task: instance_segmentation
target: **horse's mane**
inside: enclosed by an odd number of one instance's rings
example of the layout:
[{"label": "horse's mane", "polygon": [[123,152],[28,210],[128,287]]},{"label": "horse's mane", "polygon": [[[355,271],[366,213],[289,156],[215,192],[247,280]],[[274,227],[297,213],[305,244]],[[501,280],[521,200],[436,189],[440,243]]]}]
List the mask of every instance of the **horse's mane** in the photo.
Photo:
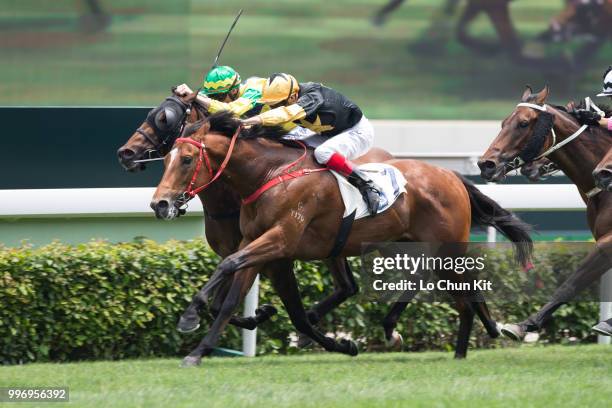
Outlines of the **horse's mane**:
[{"label": "horse's mane", "polygon": [[[235,117],[232,112],[224,110],[213,114],[186,127],[183,133],[184,137],[190,136],[202,127],[207,122],[210,126],[210,131],[223,135],[229,138],[233,136],[240,124],[240,120]],[[263,138],[278,141],[282,136],[286,135],[287,131],[281,127],[275,126],[268,126],[256,125],[249,128],[242,129],[238,138],[247,139]]]}]

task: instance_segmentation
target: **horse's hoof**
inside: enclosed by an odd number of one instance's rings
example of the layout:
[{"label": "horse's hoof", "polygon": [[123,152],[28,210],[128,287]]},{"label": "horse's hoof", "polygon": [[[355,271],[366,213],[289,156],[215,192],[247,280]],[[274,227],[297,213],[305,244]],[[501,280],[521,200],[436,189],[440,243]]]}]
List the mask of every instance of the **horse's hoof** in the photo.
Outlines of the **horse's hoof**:
[{"label": "horse's hoof", "polygon": [[467,358],[467,354],[455,353],[454,358],[457,360],[462,360]]},{"label": "horse's hoof", "polygon": [[273,306],[269,304],[264,304],[262,305],[256,309],[256,315],[260,315],[258,314],[264,315],[269,318],[277,314],[277,309]]},{"label": "horse's hoof", "polygon": [[351,356],[357,356],[358,354],[358,349],[357,345],[354,341],[346,339],[341,339],[339,342],[340,345],[342,350],[341,352],[345,354],[347,354]]},{"label": "horse's hoof", "polygon": [[385,340],[385,345],[388,350],[399,351],[401,351],[403,347],[403,338],[400,333],[394,330],[391,335],[391,339]]},{"label": "horse's hoof", "polygon": [[182,333],[188,333],[192,332],[196,330],[200,327],[200,322],[199,324],[200,319],[198,316],[186,318],[183,316],[181,316],[179,322],[177,326],[177,330]]},{"label": "horse's hoof", "polygon": [[612,336],[612,325],[609,324],[608,321],[604,321],[600,322],[596,325],[592,327],[592,330],[599,334],[600,335],[608,336]]},{"label": "horse's hoof", "polygon": [[503,324],[499,322],[496,322],[496,327],[495,325],[496,332],[494,333],[490,333],[489,336],[493,339],[495,339],[501,336],[502,332]]},{"label": "horse's hoof", "polygon": [[299,333],[297,343],[297,347],[301,349],[303,349],[309,347],[313,342],[311,338],[305,334]]},{"label": "horse's hoof", "polygon": [[515,324],[504,324],[501,329],[502,334],[511,339],[515,341],[523,341],[526,335],[526,331],[521,325]]},{"label": "horse's hoof", "polygon": [[187,356],[182,360],[181,367],[185,368],[190,367],[196,367],[200,365],[201,363],[201,357],[197,357]]}]

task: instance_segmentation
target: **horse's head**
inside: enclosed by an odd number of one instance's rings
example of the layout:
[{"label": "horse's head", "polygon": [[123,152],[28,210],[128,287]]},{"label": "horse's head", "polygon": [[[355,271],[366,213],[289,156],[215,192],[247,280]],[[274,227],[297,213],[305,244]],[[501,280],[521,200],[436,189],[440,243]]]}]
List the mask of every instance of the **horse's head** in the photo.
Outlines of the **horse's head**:
[{"label": "horse's head", "polygon": [[593,175],[595,179],[597,186],[603,190],[612,191],[612,147],[608,152],[604,158],[598,165],[593,172]]},{"label": "horse's head", "polygon": [[165,171],[151,201],[151,207],[155,212],[157,218],[169,220],[175,218],[184,212],[181,208],[192,198],[218,178],[223,172],[231,154],[240,129],[240,121],[235,119],[230,112],[220,112],[202,121],[197,122],[187,127],[180,138],[176,139],[171,151],[164,158]]},{"label": "horse's head", "polygon": [[548,140],[554,123],[554,113],[542,109],[549,94],[549,87],[545,88],[537,94],[533,94],[531,88],[527,87],[522,97],[522,101],[507,118],[503,120],[501,130],[488,149],[483,155],[478,163],[483,178],[489,181],[497,181],[503,178],[507,172],[518,167],[521,162],[529,163],[538,157],[552,142]]},{"label": "horse's head", "polygon": [[173,95],[165,99],[160,105],[149,112],[145,120],[124,145],[118,149],[117,153],[120,164],[128,171],[135,171],[145,169],[145,164],[136,162],[140,160],[164,157],[168,152],[184,126],[185,122],[191,113],[191,107],[197,95],[195,93],[184,98]]}]

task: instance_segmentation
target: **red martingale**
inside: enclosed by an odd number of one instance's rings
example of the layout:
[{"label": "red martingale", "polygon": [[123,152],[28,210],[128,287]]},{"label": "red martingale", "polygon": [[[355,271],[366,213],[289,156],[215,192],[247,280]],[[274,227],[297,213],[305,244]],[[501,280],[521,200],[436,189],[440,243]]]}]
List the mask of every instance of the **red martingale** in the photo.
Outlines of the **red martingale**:
[{"label": "red martingale", "polygon": [[[191,138],[177,138],[174,144],[184,143],[188,143],[196,146],[199,150],[199,156],[195,171],[185,193],[190,199],[209,186],[220,177],[225,169],[233,151],[236,140],[241,130],[240,126],[231,138],[230,145],[227,153],[217,172],[213,175],[212,167],[204,144]],[[330,170],[327,168],[303,169],[288,171],[305,159],[307,152],[306,146],[300,141],[296,141],[304,150],[303,154],[296,160],[281,169],[282,174],[267,182],[246,198],[242,200],[243,205],[247,205],[255,201],[265,192],[275,186],[288,180],[298,178],[313,173]],[[194,188],[195,183],[202,166],[205,161],[211,180],[200,187]]]},{"label": "red martingale", "polygon": [[242,200],[243,205],[247,205],[257,200],[263,193],[277,185],[283,183],[288,180],[298,178],[313,173],[330,170],[327,168],[303,169],[296,170],[289,172],[288,170],[294,167],[306,158],[307,148],[303,142],[295,140],[304,150],[303,154],[296,160],[283,167],[281,170],[282,174],[274,178],[267,182],[250,195]]}]

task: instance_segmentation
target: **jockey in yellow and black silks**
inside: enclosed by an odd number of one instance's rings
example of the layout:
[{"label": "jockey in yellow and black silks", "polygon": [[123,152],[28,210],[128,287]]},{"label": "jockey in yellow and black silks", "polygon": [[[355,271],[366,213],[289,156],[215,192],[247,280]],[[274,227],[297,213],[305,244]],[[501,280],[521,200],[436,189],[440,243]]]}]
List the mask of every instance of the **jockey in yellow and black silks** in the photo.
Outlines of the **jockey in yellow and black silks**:
[{"label": "jockey in yellow and black silks", "polygon": [[364,172],[360,171],[349,161],[366,153],[373,146],[374,132],[373,127],[356,104],[340,93],[319,83],[299,83],[292,75],[281,73],[271,75],[264,84],[260,102],[269,105],[272,109],[242,121],[246,125],[261,124],[265,126],[276,126],[291,123],[308,129],[328,139],[315,149],[314,154],[316,161],[346,177],[349,182],[359,189],[367,204],[371,215],[376,215],[379,206],[380,189]]}]

